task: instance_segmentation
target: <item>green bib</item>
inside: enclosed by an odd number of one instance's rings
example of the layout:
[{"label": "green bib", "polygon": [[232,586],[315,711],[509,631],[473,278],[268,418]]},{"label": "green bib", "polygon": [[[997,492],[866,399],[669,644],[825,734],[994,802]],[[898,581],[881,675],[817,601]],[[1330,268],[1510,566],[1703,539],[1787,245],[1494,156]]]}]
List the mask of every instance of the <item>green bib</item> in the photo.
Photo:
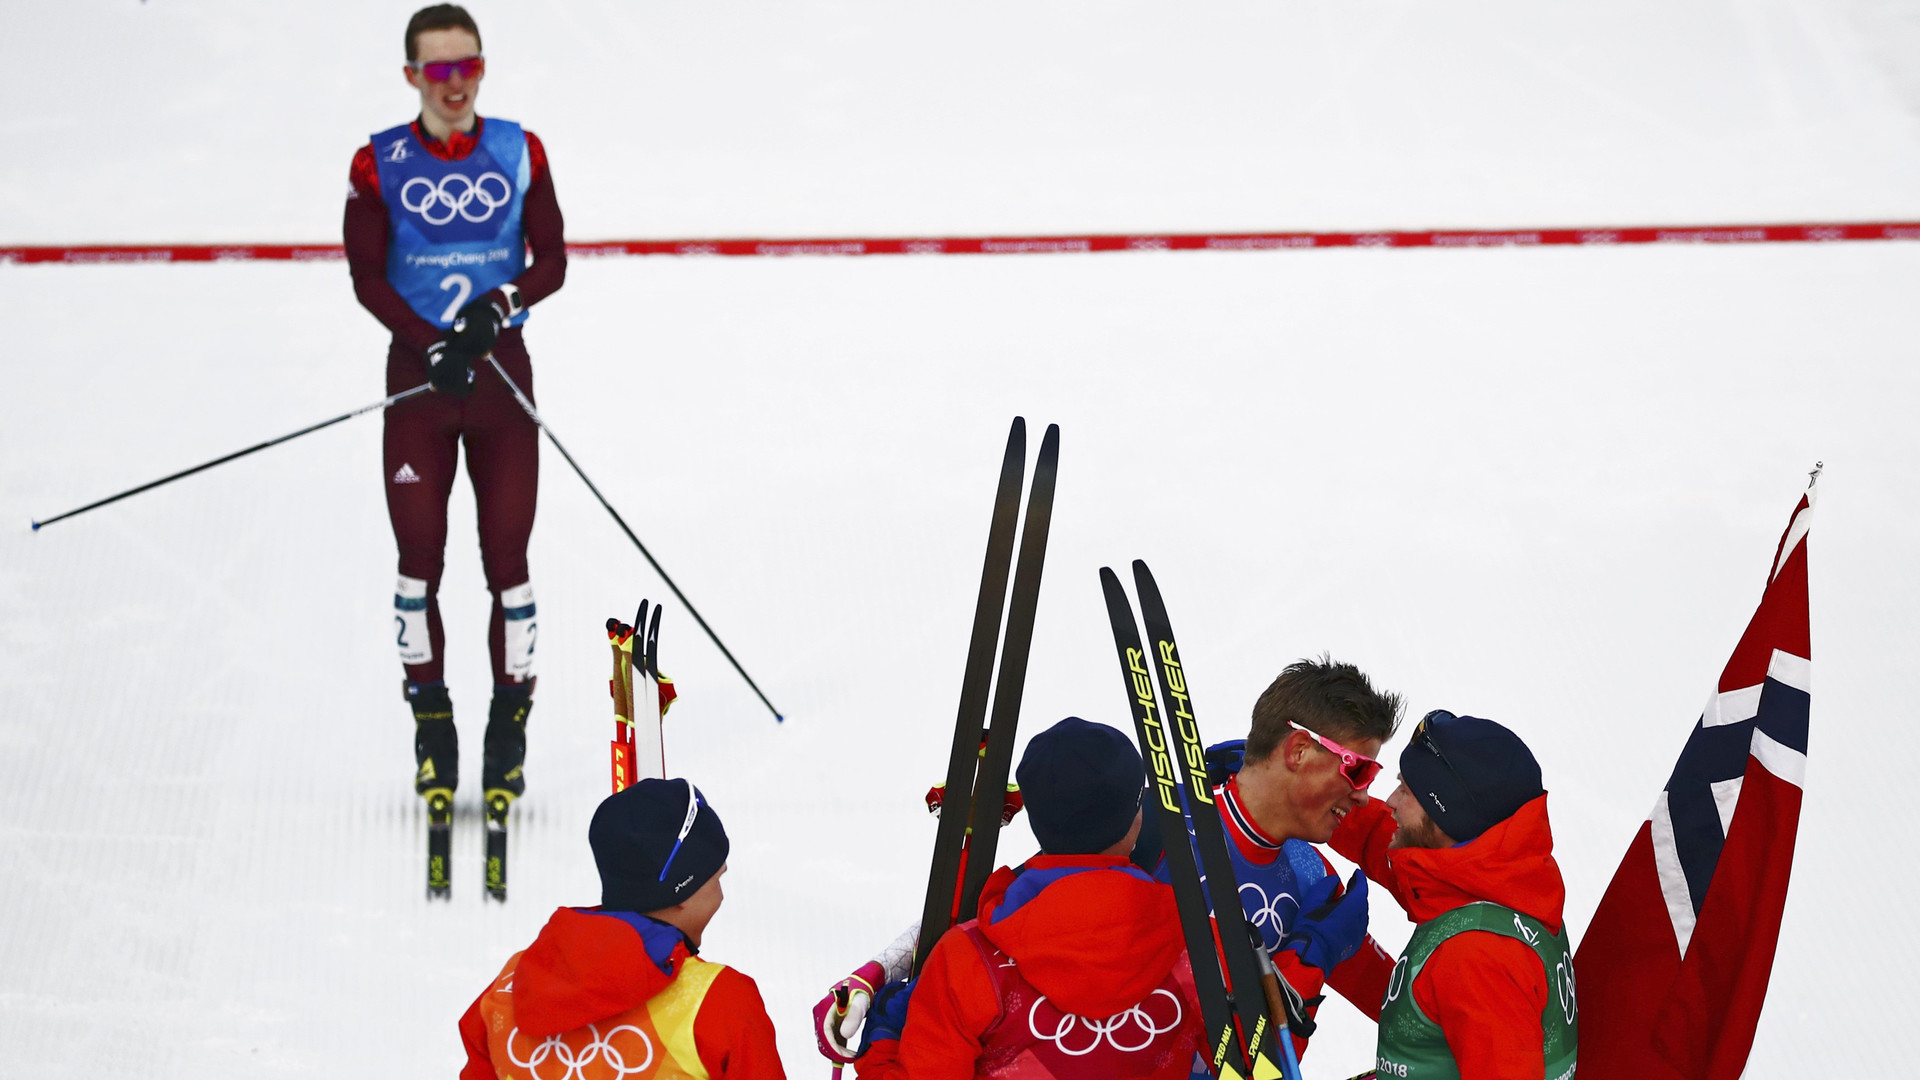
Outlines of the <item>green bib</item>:
[{"label": "green bib", "polygon": [[1549,985],[1549,1001],[1541,1016],[1542,1049],[1546,1080],[1571,1080],[1575,1069],[1577,1041],[1577,1010],[1571,949],[1564,934],[1550,935],[1540,921],[1492,903],[1478,901],[1450,911],[1418,926],[1392,972],[1379,1021],[1376,1072],[1380,1080],[1459,1080],[1460,1072],[1440,1027],[1420,1009],[1410,988],[1435,949],[1444,941],[1462,932],[1485,931],[1518,940],[1532,948],[1541,960]]}]

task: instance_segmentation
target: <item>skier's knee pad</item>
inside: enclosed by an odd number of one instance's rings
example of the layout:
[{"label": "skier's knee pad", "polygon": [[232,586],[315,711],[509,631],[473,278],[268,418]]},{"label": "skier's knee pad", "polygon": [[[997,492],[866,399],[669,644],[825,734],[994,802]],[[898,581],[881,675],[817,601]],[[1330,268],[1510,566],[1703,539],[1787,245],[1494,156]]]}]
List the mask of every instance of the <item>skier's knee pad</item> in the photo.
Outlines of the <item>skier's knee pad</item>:
[{"label": "skier's knee pad", "polygon": [[406,665],[417,665],[432,662],[433,654],[428,625],[428,584],[427,580],[400,575],[398,579],[394,601],[397,646],[401,662]]},{"label": "skier's knee pad", "polygon": [[504,641],[503,658],[505,675],[522,683],[531,678],[536,637],[536,609],[530,582],[500,591],[499,596],[504,618]]}]

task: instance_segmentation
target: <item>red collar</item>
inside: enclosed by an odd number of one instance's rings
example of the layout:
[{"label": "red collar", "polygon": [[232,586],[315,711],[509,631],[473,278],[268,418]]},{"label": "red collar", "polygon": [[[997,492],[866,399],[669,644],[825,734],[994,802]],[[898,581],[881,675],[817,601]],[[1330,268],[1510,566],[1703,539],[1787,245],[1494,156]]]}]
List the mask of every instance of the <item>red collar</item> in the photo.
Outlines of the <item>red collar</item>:
[{"label": "red collar", "polygon": [[477,117],[473,132],[452,131],[445,142],[432,138],[417,117],[410,126],[415,137],[426,150],[437,159],[450,161],[463,159],[473,151],[484,131],[484,118]]},{"label": "red collar", "polygon": [[1273,861],[1282,849],[1282,842],[1271,838],[1260,828],[1246,809],[1238,785],[1237,772],[1222,787],[1215,789],[1222,816],[1241,851],[1251,861],[1263,864]]}]

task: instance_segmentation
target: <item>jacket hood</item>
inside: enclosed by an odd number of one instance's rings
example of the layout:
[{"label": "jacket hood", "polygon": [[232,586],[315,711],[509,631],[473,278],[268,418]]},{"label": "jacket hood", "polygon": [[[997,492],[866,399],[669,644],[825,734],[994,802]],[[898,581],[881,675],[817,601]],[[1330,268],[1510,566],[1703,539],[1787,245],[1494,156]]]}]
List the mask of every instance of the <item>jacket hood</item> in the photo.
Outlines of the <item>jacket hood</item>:
[{"label": "jacket hood", "polygon": [[1025,979],[1064,1011],[1087,1017],[1109,1017],[1139,1003],[1172,972],[1185,947],[1171,886],[1154,881],[1122,856],[1038,856],[1029,860],[1020,871],[1002,867],[988,880],[981,897],[979,927],[985,938],[1016,961]]},{"label": "jacket hood", "polygon": [[1414,922],[1424,922],[1469,902],[1490,901],[1536,918],[1557,934],[1561,928],[1565,895],[1563,879],[1552,854],[1552,840],[1544,793],[1471,841],[1448,848],[1400,848],[1389,851],[1387,856],[1397,879],[1396,895]]},{"label": "jacket hood", "polygon": [[512,982],[515,1021],[524,1034],[537,1039],[559,1034],[625,1012],[648,1001],[671,983],[682,961],[693,954],[679,929],[635,913],[562,907],[556,910],[535,940],[520,956]]}]

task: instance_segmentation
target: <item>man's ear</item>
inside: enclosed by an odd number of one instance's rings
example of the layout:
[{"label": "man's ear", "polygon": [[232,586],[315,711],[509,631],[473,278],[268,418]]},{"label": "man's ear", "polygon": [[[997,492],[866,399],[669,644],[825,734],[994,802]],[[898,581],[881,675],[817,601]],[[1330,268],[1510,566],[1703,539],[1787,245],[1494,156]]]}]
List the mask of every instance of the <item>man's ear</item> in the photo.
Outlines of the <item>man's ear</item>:
[{"label": "man's ear", "polygon": [[419,76],[417,72],[409,65],[403,65],[403,75],[409,85],[417,89],[419,88],[418,80]]},{"label": "man's ear", "polygon": [[1305,733],[1298,731],[1289,731],[1276,750],[1288,770],[1296,772],[1301,769],[1310,750],[1310,739]]}]

